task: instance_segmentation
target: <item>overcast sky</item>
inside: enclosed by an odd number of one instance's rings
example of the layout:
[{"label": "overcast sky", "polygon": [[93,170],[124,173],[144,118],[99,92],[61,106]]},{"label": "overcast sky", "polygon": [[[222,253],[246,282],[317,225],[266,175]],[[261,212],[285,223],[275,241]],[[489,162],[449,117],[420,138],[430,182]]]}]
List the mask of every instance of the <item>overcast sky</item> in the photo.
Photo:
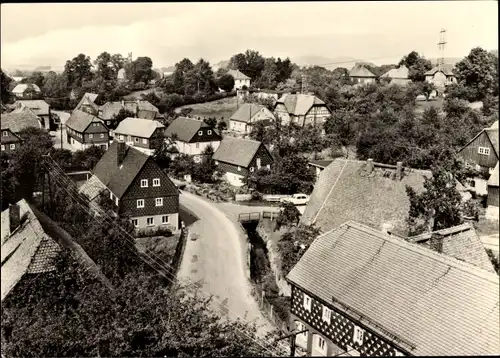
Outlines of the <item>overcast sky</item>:
[{"label": "overcast sky", "polygon": [[250,48],[270,57],[322,56],[331,58],[348,56],[358,59],[376,59],[375,63],[386,63],[415,50],[429,58],[438,56],[439,30],[447,28],[445,57],[465,56],[472,47],[480,46],[489,50],[498,48],[498,3],[494,1],[362,2],[357,1],[347,2],[186,3],[35,4],[1,4],[1,64],[3,68],[46,65],[58,68],[81,52],[94,58],[103,51],[125,54],[132,52],[134,57],[151,56],[155,67],[171,66],[186,56],[194,61],[202,57],[214,63]]}]

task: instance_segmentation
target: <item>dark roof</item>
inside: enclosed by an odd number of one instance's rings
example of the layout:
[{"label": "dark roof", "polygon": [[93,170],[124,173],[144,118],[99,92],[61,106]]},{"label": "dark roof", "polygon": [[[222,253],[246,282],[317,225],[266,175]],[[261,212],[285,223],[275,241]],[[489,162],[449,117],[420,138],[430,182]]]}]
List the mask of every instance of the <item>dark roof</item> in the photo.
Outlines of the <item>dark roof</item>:
[{"label": "dark roof", "polygon": [[311,108],[315,105],[326,105],[324,101],[313,95],[305,94],[293,94],[285,93],[277,100],[276,104],[284,104],[286,109],[289,114],[300,115],[306,115]]},{"label": "dark roof", "polygon": [[470,224],[466,223],[458,226],[410,237],[407,239],[411,242],[417,243],[426,247],[429,247],[431,236],[434,234],[438,234],[442,239],[442,253],[462,261],[467,262],[475,266],[491,272],[495,272],[491,262],[479,237],[474,229]]},{"label": "dark roof", "polygon": [[184,117],[178,117],[169,125],[165,131],[165,136],[170,137],[174,134],[176,134],[179,141],[186,142],[190,142],[196,133],[202,128],[208,127],[210,126],[201,120],[197,120]]},{"label": "dark roof", "polygon": [[0,116],[1,129],[10,129],[13,133],[17,133],[26,128],[30,127],[41,128],[40,118],[31,110],[27,107],[23,107],[13,111],[9,113],[2,113]]},{"label": "dark roof", "polygon": [[254,103],[245,103],[241,105],[241,107],[230,117],[230,121],[231,120],[242,122],[249,123],[252,117],[254,116],[261,110],[266,107],[262,105]]},{"label": "dark roof", "polygon": [[402,180],[395,179],[396,170],[374,163],[374,168],[370,175],[366,172],[367,162],[337,158],[321,172],[302,217],[301,222],[308,224],[315,223],[324,233],[345,222],[353,220],[379,228],[384,227],[403,234],[407,233],[406,219],[408,215],[410,203],[406,193],[406,185],[412,186],[418,193],[424,190],[423,185],[425,176],[432,177],[431,171],[416,170],[409,168],[404,168],[404,174]]},{"label": "dark roof", "polygon": [[431,76],[440,71],[441,72],[447,76],[452,76],[454,75],[453,72],[454,65],[450,64],[443,64],[440,69],[439,66],[437,66],[428,71],[423,75],[428,76],[432,75]]},{"label": "dark roof", "polygon": [[256,154],[262,143],[258,141],[245,139],[225,138],[220,143],[212,158],[215,160],[247,168]]},{"label": "dark roof", "polygon": [[323,168],[325,168],[335,160],[332,159],[330,160],[310,160],[309,163],[311,165],[325,169]]},{"label": "dark roof", "polygon": [[455,259],[355,222],[348,222],[316,238],[309,248],[288,275],[287,279],[307,292],[352,316],[366,327],[376,329],[380,327],[398,338],[391,340],[412,355],[421,356],[466,355],[497,355],[500,350],[498,305],[499,301],[499,279],[497,275]]},{"label": "dark roof", "polygon": [[89,104],[93,109],[97,111],[99,110],[99,106],[96,104],[95,103],[96,98],[97,100],[98,94],[90,93],[85,93],[82,98],[78,104],[75,108],[76,109],[80,109],[83,104]]},{"label": "dark roof", "polygon": [[500,156],[499,139],[499,131],[497,121],[491,127],[487,128],[485,128],[482,130],[463,147],[457,152],[460,152],[467,147],[478,137],[484,132],[486,134],[490,141],[495,151],[496,156],[498,157]]},{"label": "dark roof", "polygon": [[151,104],[150,102],[142,100],[137,100],[133,101],[123,101],[107,102],[99,109],[103,112],[100,115],[101,118],[107,120],[113,119],[114,116],[118,114],[121,109],[125,109],[132,112],[135,116],[139,110],[146,110],[155,112],[159,112],[158,108]]},{"label": "dark roof", "polygon": [[107,128],[102,120],[95,116],[80,110],[74,110],[69,118],[66,123],[66,126],[70,128],[79,132],[84,132],[87,127],[93,122],[98,122],[102,124]]},{"label": "dark roof", "polygon": [[25,106],[29,108],[38,116],[49,115],[50,111],[50,105],[44,100],[19,100],[14,103],[15,108],[20,108],[24,106]]}]

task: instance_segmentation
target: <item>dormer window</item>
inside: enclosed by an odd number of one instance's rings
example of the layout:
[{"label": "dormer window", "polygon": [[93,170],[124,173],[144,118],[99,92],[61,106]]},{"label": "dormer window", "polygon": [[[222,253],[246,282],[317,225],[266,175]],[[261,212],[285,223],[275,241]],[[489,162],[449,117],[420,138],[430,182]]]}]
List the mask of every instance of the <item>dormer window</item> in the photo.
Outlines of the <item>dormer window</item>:
[{"label": "dormer window", "polygon": [[212,133],[211,129],[210,131],[209,129],[207,133],[209,134],[207,135],[209,135],[213,134]]},{"label": "dormer window", "polygon": [[200,136],[203,135],[203,131],[198,131],[198,135]]},{"label": "dormer window", "polygon": [[4,131],[2,132],[4,137],[7,137],[8,135],[8,131]]}]

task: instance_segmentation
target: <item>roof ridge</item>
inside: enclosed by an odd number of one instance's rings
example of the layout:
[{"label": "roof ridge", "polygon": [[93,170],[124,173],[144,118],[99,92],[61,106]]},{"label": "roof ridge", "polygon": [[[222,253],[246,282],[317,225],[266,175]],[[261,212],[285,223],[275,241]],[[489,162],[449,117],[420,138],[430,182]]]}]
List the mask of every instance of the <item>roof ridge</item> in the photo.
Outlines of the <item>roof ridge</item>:
[{"label": "roof ridge", "polygon": [[457,269],[474,275],[480,278],[494,283],[499,284],[498,276],[496,273],[490,272],[466,262],[457,259],[437,252],[413,243],[407,241],[403,239],[392,236],[369,226],[352,220],[350,220],[339,226],[339,227],[319,236],[318,238],[342,227],[348,226],[374,235],[381,239],[388,241],[409,250],[438,261],[444,264]]}]

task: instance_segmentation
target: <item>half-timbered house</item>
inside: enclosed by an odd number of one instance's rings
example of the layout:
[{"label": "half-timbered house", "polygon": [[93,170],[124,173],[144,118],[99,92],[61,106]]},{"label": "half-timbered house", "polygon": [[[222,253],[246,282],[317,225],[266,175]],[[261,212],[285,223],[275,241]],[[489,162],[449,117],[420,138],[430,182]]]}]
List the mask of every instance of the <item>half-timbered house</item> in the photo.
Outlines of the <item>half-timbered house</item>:
[{"label": "half-timbered house", "polygon": [[274,113],[277,119],[283,124],[293,123],[301,127],[311,124],[312,125],[322,125],[331,114],[331,113],[324,101],[313,95],[305,94],[285,94],[277,100],[274,109]]},{"label": "half-timbered house", "polygon": [[74,147],[78,149],[85,149],[95,145],[107,149],[109,145],[109,131],[103,121],[91,114],[78,110],[74,110],[66,123],[67,142]]},{"label": "half-timbered house", "polygon": [[2,133],[0,139],[1,147],[1,151],[6,152],[10,152],[19,148],[22,144],[23,140],[18,133],[24,129],[32,127],[37,128],[42,128],[39,118],[29,108],[25,107],[9,113],[4,113],[0,116],[1,130]]}]

